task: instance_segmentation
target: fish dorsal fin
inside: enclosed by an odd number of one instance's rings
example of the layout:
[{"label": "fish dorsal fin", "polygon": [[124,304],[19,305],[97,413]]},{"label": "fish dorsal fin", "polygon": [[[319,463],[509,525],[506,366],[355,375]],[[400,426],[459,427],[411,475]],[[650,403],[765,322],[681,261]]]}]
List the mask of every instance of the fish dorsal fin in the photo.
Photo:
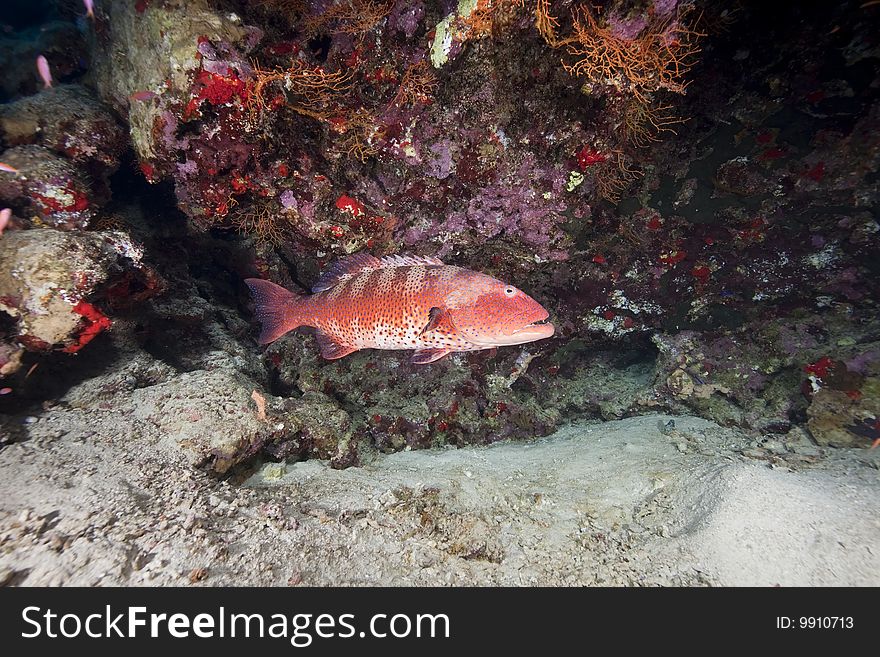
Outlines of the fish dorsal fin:
[{"label": "fish dorsal fin", "polygon": [[312,288],[313,293],[321,292],[331,288],[343,281],[363,271],[379,269],[383,267],[380,260],[369,254],[357,254],[352,256],[339,259],[330,265],[321,275],[318,280]]},{"label": "fish dorsal fin", "polygon": [[322,274],[312,289],[313,293],[322,292],[359,273],[379,269],[421,265],[441,265],[446,264],[437,258],[426,256],[397,255],[387,256],[380,259],[368,254],[355,254],[341,259],[333,263]]},{"label": "fish dorsal fin", "polygon": [[390,267],[396,267],[422,265],[445,265],[443,261],[437,258],[428,256],[416,256],[399,254],[382,257],[381,262],[383,268]]}]

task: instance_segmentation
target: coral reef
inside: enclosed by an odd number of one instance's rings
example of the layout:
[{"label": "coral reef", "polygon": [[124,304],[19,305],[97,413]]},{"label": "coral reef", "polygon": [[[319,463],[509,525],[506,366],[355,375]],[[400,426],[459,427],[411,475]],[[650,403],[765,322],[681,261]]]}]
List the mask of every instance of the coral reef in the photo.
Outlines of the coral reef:
[{"label": "coral reef", "polygon": [[[168,2],[161,5],[132,3],[121,0],[106,5],[108,27],[92,34],[95,65],[92,74],[102,98],[127,119],[132,143],[143,175],[152,183],[168,176],[174,180],[180,207],[202,227],[226,216],[234,199],[234,184],[242,191],[260,188],[248,182],[249,169],[256,166],[254,139],[249,134],[248,110],[243,104],[248,96],[252,68],[245,57],[261,36],[260,30],[244,26],[237,16],[214,11],[205,0]],[[119,58],[114,54],[121,47],[143,53],[140,57]]]},{"label": "coral reef", "polygon": [[[66,42],[60,27],[38,39],[60,84],[38,92],[35,71],[11,75],[0,117],[0,202],[13,212],[0,246],[8,254],[51,248],[60,260],[41,282],[66,292],[53,330],[31,328],[39,316],[20,302],[38,282],[4,275],[14,321],[1,326],[0,368],[15,370],[30,349],[76,349],[126,316],[141,327],[115,344],[187,374],[187,385],[207,391],[180,400],[144,398],[144,418],[192,411],[194,427],[177,441],[214,472],[228,473],[255,458],[327,458],[336,468],[365,463],[371,454],[442,445],[482,444],[546,434],[570,417],[615,418],[655,410],[696,413],[720,423],[795,440],[804,427],[818,445],[869,447],[877,437],[878,170],[880,105],[875,14],[851,1],[828,7],[787,6],[726,9],[710,2],[667,0],[406,2],[402,0],[330,0],[322,2],[105,1],[94,22],[80,25],[85,76],[51,44]],[[396,354],[368,352],[326,364],[309,335],[289,335],[260,353],[253,342],[243,278],[257,276],[306,290],[336,257],[361,252],[429,255],[512,282],[551,310],[558,334],[533,348],[463,356],[417,371]],[[217,429],[252,409],[261,398],[260,416],[221,439]],[[210,411],[224,385],[231,389],[229,413]],[[71,283],[75,268],[94,273],[82,290]],[[114,315],[120,298],[141,306]],[[54,236],[40,248],[28,234]]]},{"label": "coral reef", "polygon": [[127,145],[123,130],[113,115],[87,88],[74,84],[52,87],[0,107],[0,137],[8,149],[1,154],[3,161],[17,171],[0,173],[0,202],[11,206],[28,225],[68,229],[87,228],[91,226],[100,208],[110,197],[109,176],[117,170]]}]

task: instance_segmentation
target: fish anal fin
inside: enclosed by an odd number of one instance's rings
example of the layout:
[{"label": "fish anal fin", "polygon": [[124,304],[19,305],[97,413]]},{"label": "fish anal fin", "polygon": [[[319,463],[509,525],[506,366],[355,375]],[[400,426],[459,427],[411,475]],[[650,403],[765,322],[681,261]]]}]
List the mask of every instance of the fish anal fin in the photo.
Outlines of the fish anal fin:
[{"label": "fish anal fin", "polygon": [[416,350],[410,359],[410,362],[414,364],[428,364],[436,361],[444,357],[452,351],[448,349],[438,348],[432,348],[428,349],[422,349]]},{"label": "fish anal fin", "polygon": [[442,334],[450,334],[456,332],[456,328],[449,311],[438,307],[432,307],[429,312],[429,318],[428,322],[419,335],[423,335],[435,331]]},{"label": "fish anal fin", "polygon": [[334,360],[342,358],[358,350],[357,348],[342,344],[328,334],[321,331],[316,331],[316,337],[321,353],[322,357],[328,360]]}]

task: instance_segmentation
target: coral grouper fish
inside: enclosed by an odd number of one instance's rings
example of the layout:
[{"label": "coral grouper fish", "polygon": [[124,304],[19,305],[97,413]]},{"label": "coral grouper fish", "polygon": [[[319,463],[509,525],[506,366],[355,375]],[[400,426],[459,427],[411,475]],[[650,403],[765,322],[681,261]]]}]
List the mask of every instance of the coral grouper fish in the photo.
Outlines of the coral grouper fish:
[{"label": "coral grouper fish", "polygon": [[322,275],[310,296],[300,296],[264,279],[246,279],[256,303],[256,315],[262,322],[261,344],[267,344],[299,326],[314,326],[323,357],[335,360],[363,348],[394,349],[416,349],[411,362],[421,364],[433,362],[452,352],[480,350],[531,342],[552,336],[554,331],[546,310],[528,295],[512,286],[478,272],[447,265],[435,258],[396,255],[378,259],[364,253],[338,261]]}]

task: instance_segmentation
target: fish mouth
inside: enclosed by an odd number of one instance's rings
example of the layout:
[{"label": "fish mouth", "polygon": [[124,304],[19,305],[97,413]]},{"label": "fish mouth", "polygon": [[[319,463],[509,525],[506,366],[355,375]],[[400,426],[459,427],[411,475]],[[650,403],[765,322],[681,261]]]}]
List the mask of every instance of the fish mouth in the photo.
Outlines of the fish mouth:
[{"label": "fish mouth", "polygon": [[[540,319],[533,321],[514,331],[514,333],[518,333],[524,331],[536,329],[538,327],[548,327],[552,328],[554,326],[549,321],[549,314],[546,310],[542,309]],[[541,331],[546,329],[537,329]]]},{"label": "fish mouth", "polygon": [[[529,323],[524,324],[515,329],[509,329],[504,333],[480,334],[471,333],[466,336],[471,343],[485,348],[503,346],[509,346],[527,343],[548,338],[555,334],[555,326],[549,322],[549,314],[545,312],[541,318]],[[535,317],[536,313],[530,316]]]},{"label": "fish mouth", "polygon": [[555,331],[555,327],[549,320],[549,315],[541,319],[530,323],[514,331],[514,335],[521,338],[526,336],[531,340],[541,339],[551,337]]}]

